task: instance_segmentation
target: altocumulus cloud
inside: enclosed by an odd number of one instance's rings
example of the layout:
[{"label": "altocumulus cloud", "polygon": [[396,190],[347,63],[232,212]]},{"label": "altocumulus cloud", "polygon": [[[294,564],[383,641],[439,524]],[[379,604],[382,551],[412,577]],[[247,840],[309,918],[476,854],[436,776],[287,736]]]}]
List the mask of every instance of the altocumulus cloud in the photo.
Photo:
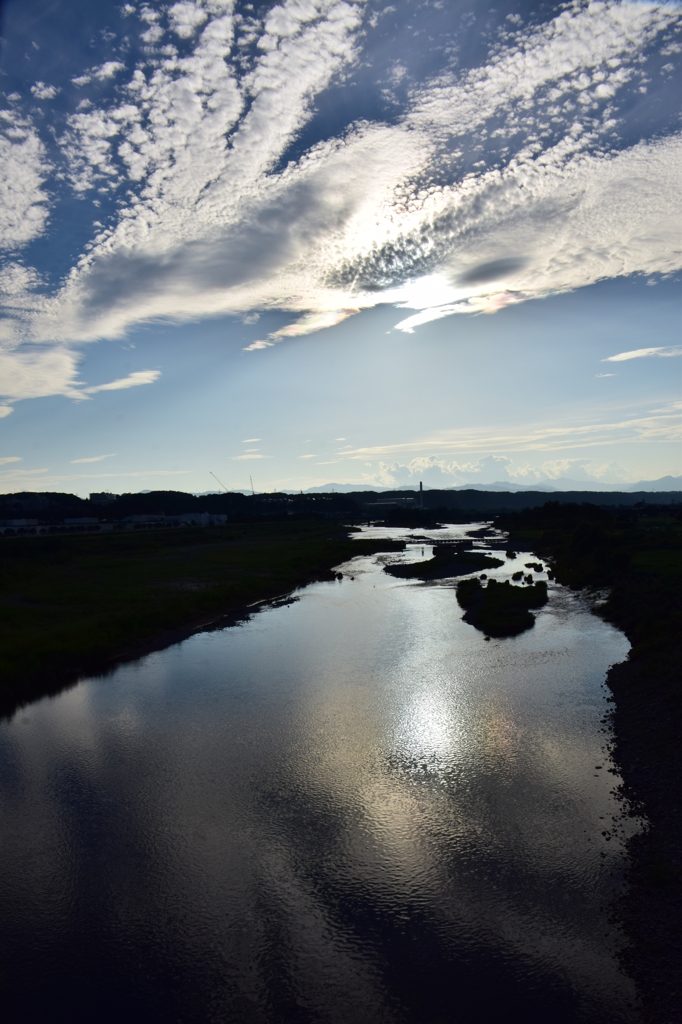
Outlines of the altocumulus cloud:
[{"label": "altocumulus cloud", "polygon": [[[71,79],[88,95],[69,115],[49,158],[32,115],[0,110],[1,237],[10,254],[3,300],[1,371],[13,386],[0,388],[10,399],[57,393],[83,398],[101,391],[153,382],[153,375],[88,388],[76,383],[74,344],[120,336],[138,322],[279,309],[299,315],[296,322],[248,346],[253,350],[332,325],[361,309],[388,302],[413,311],[396,325],[408,332],[435,318],[473,311],[493,312],[507,304],[625,274],[670,274],[682,265],[677,236],[682,138],[680,132],[624,143],[622,128],[630,99],[648,88],[644,68],[653,51],[671,58],[679,52],[680,6],[660,3],[574,3],[546,23],[524,28],[510,22],[480,66],[413,83],[395,119],[346,123],[336,136],[290,150],[314,115],[317,97],[343,88],[343,76],[366,60],[362,45],[376,12],[367,5],[339,0],[287,0],[259,18],[236,13],[230,0],[183,0],[168,7],[123,8],[140,39],[135,61],[122,55]],[[51,205],[60,201],[58,189],[48,194],[47,177],[85,201],[103,194],[116,197],[116,211],[51,292],[15,252],[45,232]],[[466,169],[458,161],[464,151],[480,150],[480,159]]]}]

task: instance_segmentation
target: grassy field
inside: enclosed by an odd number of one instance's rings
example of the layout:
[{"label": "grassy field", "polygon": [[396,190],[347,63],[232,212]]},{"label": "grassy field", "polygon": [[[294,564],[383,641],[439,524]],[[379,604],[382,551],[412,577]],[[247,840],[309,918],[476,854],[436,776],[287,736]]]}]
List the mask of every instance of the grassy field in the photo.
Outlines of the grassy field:
[{"label": "grassy field", "polygon": [[0,543],[0,712],[8,713],[18,704],[58,688],[79,673],[98,670],[178,639],[221,617],[242,613],[249,604],[282,595],[313,580],[333,578],[332,567],[356,555],[393,546],[385,541],[351,540],[349,532],[333,523],[299,520],[234,526],[86,535],[3,539]]}]

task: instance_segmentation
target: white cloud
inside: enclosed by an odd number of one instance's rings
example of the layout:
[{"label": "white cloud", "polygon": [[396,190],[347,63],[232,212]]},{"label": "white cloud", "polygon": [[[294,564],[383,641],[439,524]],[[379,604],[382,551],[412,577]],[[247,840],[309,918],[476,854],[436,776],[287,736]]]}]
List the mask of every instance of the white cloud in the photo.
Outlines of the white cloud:
[{"label": "white cloud", "polygon": [[183,39],[191,38],[199,27],[207,20],[208,15],[200,3],[193,3],[188,0],[183,0],[169,8],[169,15],[173,31]]},{"label": "white cloud", "polygon": [[77,380],[77,368],[80,357],[78,353],[64,347],[56,348],[35,346],[24,350],[0,349],[0,393],[6,400],[15,401],[58,394],[78,401],[100,392],[124,389],[153,383],[160,377],[160,370],[137,371],[124,378],[105,384],[87,387]]},{"label": "white cloud", "polygon": [[602,360],[602,362],[615,362],[628,361],[633,359],[649,357],[673,357],[682,356],[682,346],[668,346],[666,347],[655,347],[643,348],[620,353]]},{"label": "white cloud", "polygon": [[98,109],[85,109],[69,116],[67,130],[60,140],[61,145],[69,165],[68,174],[76,194],[82,194],[102,183],[106,183],[106,187],[113,187],[123,179],[121,173],[115,162],[111,139],[117,139],[123,124],[135,124],[141,117],[137,107],[129,103],[116,108],[109,117]]},{"label": "white cloud", "polygon": [[0,465],[3,465],[22,461],[22,457],[18,457],[4,457],[0,458]]},{"label": "white cloud", "polygon": [[682,438],[682,402],[675,402],[662,407],[649,409],[640,415],[634,415],[621,419],[592,422],[525,424],[511,430],[492,427],[488,430],[461,429],[442,432],[413,441],[341,450],[338,454],[353,460],[381,459],[392,456],[405,458],[414,452],[413,459],[423,458],[423,452],[434,453],[427,457],[437,461],[457,453],[478,455],[520,452],[559,451],[569,449],[600,447],[606,445],[646,443],[652,441],[678,443]]},{"label": "white cloud", "polygon": [[8,471],[0,472],[0,492],[5,493],[18,489],[25,490],[35,484],[45,485],[46,481],[44,475],[48,472],[47,468],[36,468],[31,470],[21,469],[12,469]]},{"label": "white cloud", "polygon": [[140,11],[140,18],[148,24],[152,24],[158,21],[160,16],[159,13],[152,8],[148,4],[144,4]]},{"label": "white cloud", "polygon": [[430,488],[445,488],[472,483],[481,485],[494,483],[508,479],[507,472],[512,460],[508,457],[497,454],[482,456],[474,462],[459,463],[455,460],[449,461],[436,455],[418,456],[406,463],[395,462],[391,464],[380,462],[378,476],[367,475],[367,479],[381,486],[418,486],[419,482]]},{"label": "white cloud", "polygon": [[294,323],[269,334],[267,339],[258,340],[245,347],[244,351],[254,351],[269,347],[287,338],[304,336],[338,324],[360,310],[356,308],[326,311],[321,313],[307,313]]},{"label": "white cloud", "polygon": [[[488,64],[471,71],[460,78],[453,74],[446,76],[421,96],[410,118],[411,123],[419,127],[427,124],[448,135],[456,135],[471,131],[501,109],[514,115],[516,105],[537,99],[547,87],[552,86],[548,98],[555,105],[588,89],[608,82],[616,90],[632,73],[623,60],[629,52],[644,49],[660,31],[679,18],[679,13],[674,7],[645,2],[641,3],[593,3],[565,8],[555,19],[528,32],[520,31],[506,50],[494,55]],[[517,127],[518,121],[513,117],[512,126]]]},{"label": "white cloud", "polygon": [[4,418],[10,415],[14,411],[12,406],[4,405],[0,405],[0,419]]},{"label": "white cloud", "polygon": [[389,487],[417,487],[421,481],[428,488],[473,487],[500,484],[546,487],[566,479],[587,485],[615,485],[635,482],[639,478],[615,462],[601,463],[590,458],[578,457],[546,460],[539,463],[516,462],[510,457],[497,454],[484,456],[474,461],[465,462],[451,461],[435,456],[416,457],[407,463],[393,462],[379,462],[377,472],[362,474],[367,485]]},{"label": "white cloud", "polygon": [[93,70],[93,75],[100,81],[106,80],[115,76],[116,74],[125,69],[125,65],[119,61],[108,61],[103,63],[100,67]]},{"label": "white cloud", "polygon": [[10,493],[17,490],[36,489],[46,490],[53,489],[62,489],[64,484],[72,485],[74,481],[96,481],[124,479],[144,480],[151,477],[169,478],[169,482],[175,477],[189,474],[190,470],[151,469],[127,472],[120,472],[49,474],[48,468],[38,468],[29,470],[20,470],[14,469],[0,473],[0,493]]},{"label": "white cloud", "polygon": [[162,38],[164,33],[162,27],[156,24],[152,24],[146,31],[142,33],[140,38],[147,44],[151,45],[157,42]]},{"label": "white cloud", "polygon": [[[315,98],[361,54],[362,8],[341,0],[288,0],[268,11],[264,23],[235,21],[230,2],[182,0],[165,10],[144,6],[138,11],[152,43],[169,28],[185,41],[182,57],[172,47],[137,67],[117,93],[71,115],[60,144],[73,190],[82,197],[96,189],[118,193],[118,218],[97,233],[59,290],[46,300],[13,299],[14,337],[61,346],[124,334],[132,325],[152,319],[185,319],[230,312],[246,316],[274,308],[298,314],[296,322],[250,344],[249,351],[330,326],[357,310],[387,301],[414,311],[396,325],[408,332],[431,320],[463,312],[493,312],[511,303],[628,274],[670,273],[680,267],[679,243],[681,134],[612,149],[618,97],[639,82],[639,58],[679,16],[678,6],[652,3],[596,3],[569,7],[546,25],[515,29],[481,67],[460,75],[448,74],[414,87],[405,115],[396,122],[350,125],[344,135],[319,144],[285,167],[280,162],[315,110]],[[32,145],[33,179],[12,171],[12,182],[35,181],[23,203],[35,221],[17,215],[7,237],[33,237],[42,230],[47,211],[40,188],[44,152],[29,128],[17,145]],[[493,134],[509,143],[509,155],[493,164],[483,159],[443,185],[442,156]],[[73,81],[105,80],[123,71],[121,62],[110,61]],[[237,23],[250,41],[242,52],[234,34]]]},{"label": "white cloud", "polygon": [[438,272],[443,286],[439,302],[433,306],[419,296],[419,282],[403,289],[405,306],[426,306],[423,312],[403,320],[396,326],[409,332],[421,323],[459,312],[490,312],[525,299],[589,285],[601,278],[678,269],[679,259],[674,238],[680,215],[679,168],[682,157],[682,135],[650,144],[645,143],[608,157],[586,154],[567,162],[563,160],[564,143],[524,166],[483,174],[477,183],[461,189],[458,215],[452,223],[456,204],[430,221],[436,235],[439,221],[451,221],[440,234],[445,254]]},{"label": "white cloud", "polygon": [[80,393],[87,395],[91,395],[99,392],[108,391],[120,390],[153,383],[160,377],[161,372],[157,370],[135,371],[125,378],[121,378],[109,383],[90,387],[84,387]]},{"label": "white cloud", "polygon": [[51,85],[47,85],[41,81],[37,81],[31,88],[31,93],[36,99],[41,100],[53,99],[61,90]]},{"label": "white cloud", "polygon": [[5,316],[0,315],[0,344],[7,352],[12,350],[22,341],[21,319],[40,312],[44,307],[45,301],[39,290],[44,281],[35,269],[15,260],[8,260],[0,268],[0,307]]},{"label": "white cloud", "polygon": [[9,350],[0,348],[0,395],[9,400],[21,400],[59,394],[78,397],[76,375],[79,356],[71,350],[59,347],[52,348],[33,348],[23,351]]},{"label": "white cloud", "polygon": [[71,460],[71,464],[79,464],[94,463],[102,461],[109,458],[115,457],[115,453],[108,454],[92,457],[83,458]]},{"label": "white cloud", "polygon": [[438,306],[427,308],[402,320],[395,325],[395,329],[400,330],[406,333],[413,333],[415,328],[429,322],[439,319],[444,318],[456,313],[470,313],[478,311],[475,304],[468,301],[446,304]]},{"label": "white cloud", "polygon": [[[94,248],[60,298],[60,313],[80,337],[119,334],[137,320],[164,315],[187,316],[277,306],[315,316],[370,305],[381,299],[424,309],[420,270],[436,270],[442,279],[440,302],[420,319],[497,307],[548,291],[578,287],[605,276],[676,267],[673,208],[678,204],[679,137],[612,155],[590,152],[596,140],[570,116],[562,139],[546,149],[522,148],[504,169],[484,170],[450,186],[414,193],[408,181],[432,166],[442,131],[469,133],[503,106],[527,100],[558,80],[575,92],[575,76],[646,44],[671,15],[649,5],[603,6],[562,17],[519,38],[512,51],[459,81],[435,82],[419,92],[404,124],[363,126],[342,141],[323,145],[274,177],[266,173],[309,113],[311,97],[325,86],[338,63],[353,60],[359,17],[344,3],[323,5],[324,19],[310,5],[292,2],[270,11],[258,44],[263,52],[245,83],[252,105],[242,118],[243,93],[226,63],[234,27],[228,14],[207,22],[189,59],[168,62],[149,77],[137,71],[130,85],[136,103],[93,112],[83,122],[82,182],[115,177],[112,140],[123,137],[118,149],[132,179],[143,184],[141,197],[108,237]],[[294,325],[249,346],[255,350],[300,332]],[[112,293],[110,268],[127,296]],[[609,77],[623,84],[623,69],[612,68]],[[237,127],[229,148],[223,138],[231,126]],[[140,100],[151,105],[147,115],[140,111]]]},{"label": "white cloud", "polygon": [[38,280],[37,275],[21,263],[15,262],[11,262],[4,265],[0,271],[0,292],[4,297],[8,298],[12,296],[22,295],[34,285]]},{"label": "white cloud", "polygon": [[537,466],[532,466],[527,463],[517,466],[509,466],[507,473],[514,482],[527,485],[549,483],[566,478],[579,482],[589,483],[622,484],[635,482],[637,477],[615,462],[600,463],[588,458],[567,458],[546,461]]},{"label": "white cloud", "polygon": [[45,149],[30,119],[21,117],[13,111],[0,110],[0,248],[13,250],[33,240],[43,232],[48,215],[47,196],[42,187],[49,168]]}]

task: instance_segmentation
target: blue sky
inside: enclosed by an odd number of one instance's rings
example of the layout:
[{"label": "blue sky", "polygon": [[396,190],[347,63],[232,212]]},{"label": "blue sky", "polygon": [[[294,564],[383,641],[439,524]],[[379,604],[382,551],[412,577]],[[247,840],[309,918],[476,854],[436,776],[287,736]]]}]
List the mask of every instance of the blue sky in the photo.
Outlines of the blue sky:
[{"label": "blue sky", "polygon": [[415,2],[381,4],[302,0],[277,5],[188,0],[163,5],[10,1],[2,6],[0,88],[0,490],[212,489],[211,470],[229,487],[290,488],[336,483],[446,486],[504,481],[529,484],[563,478],[617,485],[682,472],[680,440],[680,165],[679,55],[682,50],[681,5],[644,3],[540,5]]}]

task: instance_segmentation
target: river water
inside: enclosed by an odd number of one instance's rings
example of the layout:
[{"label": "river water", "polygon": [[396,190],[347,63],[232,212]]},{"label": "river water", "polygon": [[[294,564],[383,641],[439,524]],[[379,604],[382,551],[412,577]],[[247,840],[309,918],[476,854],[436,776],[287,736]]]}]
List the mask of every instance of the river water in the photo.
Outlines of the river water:
[{"label": "river water", "polygon": [[[628,1024],[637,1020],[632,984],[618,969],[619,934],[611,922],[624,871],[623,839],[602,718],[608,709],[604,673],[628,653],[624,635],[592,615],[580,598],[550,583],[550,600],[532,630],[516,638],[489,641],[462,620],[451,580],[427,584],[394,579],[381,571],[384,562],[429,557],[427,541],[399,554],[357,558],[343,567],[344,580],[305,587],[289,602],[266,608],[242,625],[204,633],[23,709],[0,727],[0,981],[5,1022],[224,1022],[264,1024],[509,1024]],[[454,526],[426,538],[463,537],[471,526]],[[504,578],[530,558],[525,554],[492,574]]]}]

